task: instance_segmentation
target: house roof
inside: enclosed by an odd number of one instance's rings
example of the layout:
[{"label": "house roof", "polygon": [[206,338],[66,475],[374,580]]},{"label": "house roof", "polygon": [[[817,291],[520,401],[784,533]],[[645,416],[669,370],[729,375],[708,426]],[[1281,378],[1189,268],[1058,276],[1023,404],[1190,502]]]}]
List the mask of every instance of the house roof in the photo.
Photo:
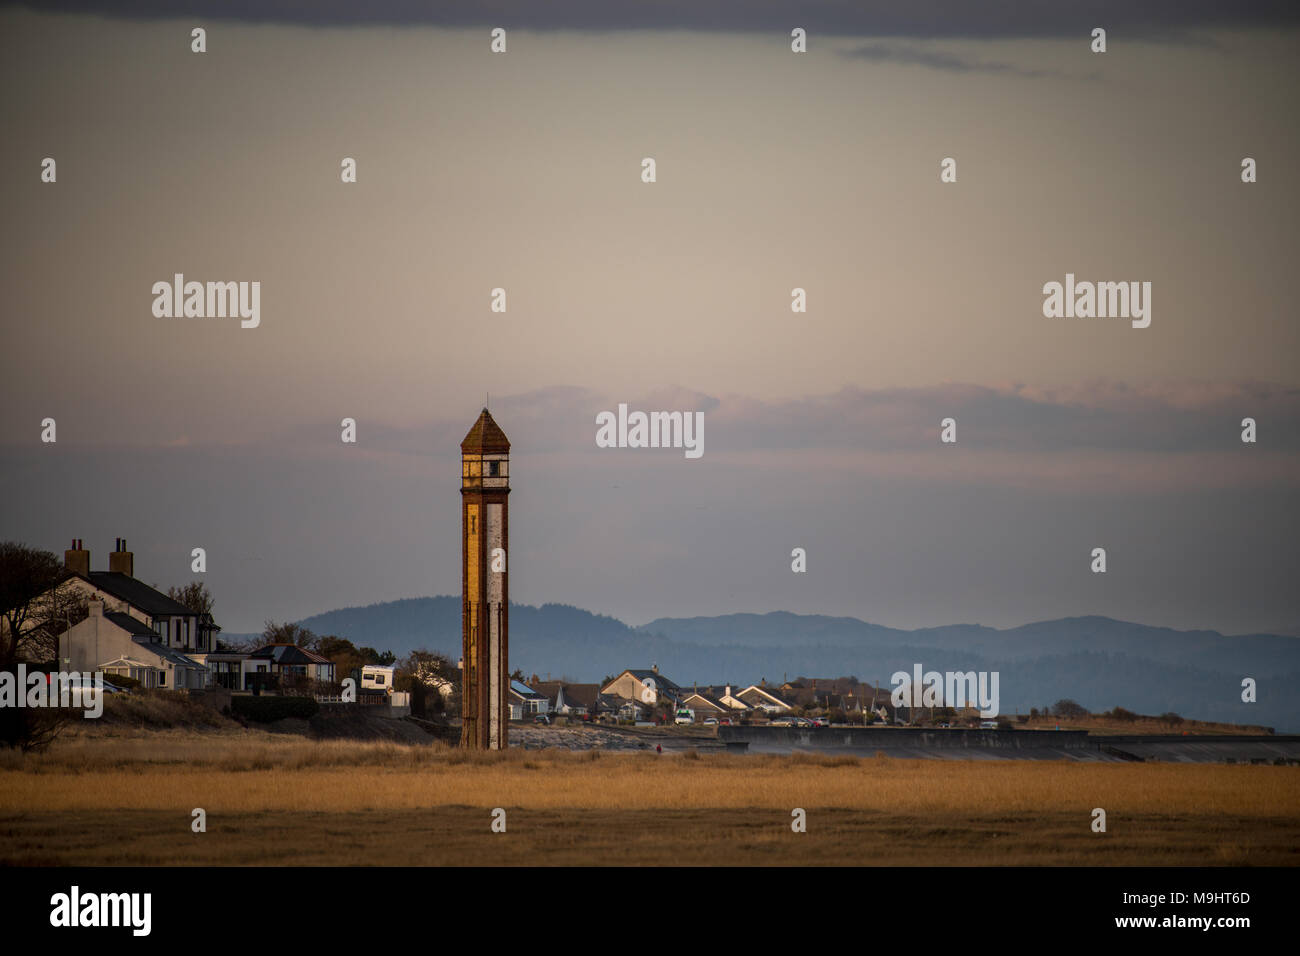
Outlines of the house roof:
[{"label": "house roof", "polygon": [[721,712],[725,712],[730,709],[718,700],[708,697],[701,693],[690,693],[682,701],[683,705],[694,708],[697,707],[706,707]]},{"label": "house roof", "polygon": [[518,696],[524,699],[546,699],[546,695],[539,692],[517,680],[512,680],[510,684],[510,690]]},{"label": "house roof", "polygon": [[510,451],[510,442],[485,407],[461,444],[462,453],[504,454]]},{"label": "house roof", "polygon": [[671,691],[681,691],[681,687],[661,674],[649,669],[629,669],[624,672],[633,676],[643,682],[649,679],[653,680],[657,687],[667,689]]},{"label": "house roof", "polygon": [[738,698],[744,700],[753,705],[754,700],[765,701],[788,707],[789,703],[777,694],[766,688],[755,685],[751,685],[734,694]]},{"label": "house roof", "polygon": [[193,616],[194,612],[174,599],[139,580],[120,572],[92,572],[83,578],[96,587],[124,601],[152,616]]},{"label": "house roof", "polygon": [[145,661],[129,657],[123,656],[112,660],[100,663],[97,667],[101,670],[105,670],[109,668],[122,666],[145,667],[153,667],[155,665]]},{"label": "house roof", "polygon": [[143,637],[153,641],[157,637],[152,629],[137,619],[124,612],[104,611],[103,617],[124,630],[133,637]]},{"label": "house roof", "polygon": [[[557,708],[562,706],[579,707],[591,710],[595,707],[600,691],[600,685],[567,683],[556,681],[538,681],[532,689],[555,703]],[[562,693],[564,700],[563,705],[558,701]]]},{"label": "house roof", "polygon": [[279,665],[333,664],[329,659],[306,648],[299,647],[293,644],[283,643],[272,643],[264,646],[252,652],[249,657],[255,659],[268,659]]},{"label": "house roof", "polygon": [[153,654],[161,659],[169,661],[175,666],[189,667],[201,670],[206,670],[205,666],[200,664],[184,654],[157,641],[149,641],[138,639],[133,639],[135,644],[145,651]]}]

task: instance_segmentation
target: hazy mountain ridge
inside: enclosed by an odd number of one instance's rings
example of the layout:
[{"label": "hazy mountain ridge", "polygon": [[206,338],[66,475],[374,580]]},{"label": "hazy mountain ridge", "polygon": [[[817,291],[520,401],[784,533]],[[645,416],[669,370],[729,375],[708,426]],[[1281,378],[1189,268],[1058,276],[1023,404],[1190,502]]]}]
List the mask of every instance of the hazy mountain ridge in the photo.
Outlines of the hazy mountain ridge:
[{"label": "hazy mountain ridge", "polygon": [[[1036,622],[1004,630],[969,623],[904,631],[849,618],[779,612],[655,620],[639,628],[565,604],[536,606],[511,604],[511,669],[592,682],[627,668],[658,664],[665,675],[682,685],[729,682],[742,685],[764,679],[777,684],[786,678],[856,676],[888,688],[890,674],[919,662],[928,670],[998,670],[1003,711],[1026,710],[1069,696],[1095,711],[1118,706],[1145,713],[1177,712],[1185,717],[1259,724],[1300,731],[1300,696],[1293,691],[1300,676],[1300,638],[1266,634],[1227,636],[1208,630],[1182,631],[1091,616]],[[417,646],[437,650],[456,660],[460,653],[460,596],[409,599],[330,611],[298,622],[319,634],[333,634],[401,656]],[[1243,676],[1258,681],[1258,704],[1239,701]]]}]

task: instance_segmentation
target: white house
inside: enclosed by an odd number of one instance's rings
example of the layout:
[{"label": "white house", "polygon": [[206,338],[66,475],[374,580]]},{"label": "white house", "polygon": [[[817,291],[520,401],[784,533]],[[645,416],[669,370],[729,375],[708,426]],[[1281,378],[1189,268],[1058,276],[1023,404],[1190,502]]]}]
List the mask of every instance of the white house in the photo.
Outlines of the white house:
[{"label": "white house", "polygon": [[[59,662],[69,667],[108,670],[100,665],[113,664],[115,674],[139,678],[144,686],[195,689],[213,684],[213,663],[219,660],[222,672],[239,671],[240,655],[217,651],[216,639],[220,629],[209,615],[201,615],[134,577],[133,553],[126,550],[126,539],[119,538],[109,557],[109,571],[90,571],[90,553],[77,538],[64,556],[68,577],[56,587],[85,597],[95,617],[66,630],[59,638]],[[229,685],[235,678],[223,675],[222,683]]]},{"label": "white house", "polygon": [[155,639],[156,633],[143,622],[123,612],[105,610],[104,601],[90,601],[88,617],[59,636],[59,664],[63,669],[85,672],[102,671],[110,681],[114,674],[132,678],[146,688],[199,689],[208,685],[208,669],[183,653]]}]

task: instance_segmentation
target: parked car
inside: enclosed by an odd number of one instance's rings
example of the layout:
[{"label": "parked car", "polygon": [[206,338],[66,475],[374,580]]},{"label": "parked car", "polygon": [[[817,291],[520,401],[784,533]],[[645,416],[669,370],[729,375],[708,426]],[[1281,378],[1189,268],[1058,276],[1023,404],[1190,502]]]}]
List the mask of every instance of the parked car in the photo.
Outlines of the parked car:
[{"label": "parked car", "polygon": [[796,717],[796,726],[803,728],[807,728],[811,729],[814,725],[811,719],[804,717]]},{"label": "parked car", "polygon": [[709,726],[717,726],[719,722],[718,718],[714,717],[710,717],[703,721],[704,725]]},{"label": "parked car", "polygon": [[829,718],[823,717],[817,717],[812,720],[811,725],[815,728],[819,728],[830,727],[831,725]]},{"label": "parked car", "polygon": [[687,708],[683,708],[676,711],[674,723],[678,725],[684,725],[694,723],[694,712]]},{"label": "parked car", "polygon": [[550,715],[538,713],[534,718],[534,723],[548,725],[551,723]]},{"label": "parked car", "polygon": [[984,720],[980,722],[980,729],[998,729],[998,722],[995,720]]},{"label": "parked car", "polygon": [[[76,677],[67,677],[62,679],[59,686],[66,686],[74,690],[92,688],[96,686],[96,682],[93,676],[83,674]],[[105,693],[123,693],[124,689],[112,684],[106,680],[102,680],[99,685]],[[52,683],[50,676],[47,673],[47,683]]]}]

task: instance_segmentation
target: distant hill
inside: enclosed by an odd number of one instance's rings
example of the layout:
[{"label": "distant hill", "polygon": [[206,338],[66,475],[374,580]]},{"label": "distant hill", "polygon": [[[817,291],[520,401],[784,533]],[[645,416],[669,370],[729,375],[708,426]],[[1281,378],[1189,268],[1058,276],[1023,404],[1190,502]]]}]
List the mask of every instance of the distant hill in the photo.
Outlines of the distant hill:
[{"label": "distant hill", "polygon": [[[1026,711],[1069,696],[1095,712],[1119,706],[1143,713],[1175,712],[1189,718],[1273,726],[1280,732],[1300,732],[1300,638],[1265,634],[1226,636],[1214,631],[1180,631],[1093,616],[1033,623],[1005,630],[962,624],[908,631],[880,626],[857,619],[781,612],[689,618],[661,618],[639,628],[568,605],[510,606],[510,664],[525,672],[590,682],[630,667],[657,665],[678,684],[780,682],[787,678],[855,676],[888,687],[890,674],[919,662],[930,670],[999,670],[1002,711]],[[401,656],[418,646],[439,651],[454,660],[460,655],[460,597],[444,596],[412,599],[329,611],[298,622],[320,635],[333,634]],[[1242,677],[1258,681],[1258,704],[1240,702]]]}]

